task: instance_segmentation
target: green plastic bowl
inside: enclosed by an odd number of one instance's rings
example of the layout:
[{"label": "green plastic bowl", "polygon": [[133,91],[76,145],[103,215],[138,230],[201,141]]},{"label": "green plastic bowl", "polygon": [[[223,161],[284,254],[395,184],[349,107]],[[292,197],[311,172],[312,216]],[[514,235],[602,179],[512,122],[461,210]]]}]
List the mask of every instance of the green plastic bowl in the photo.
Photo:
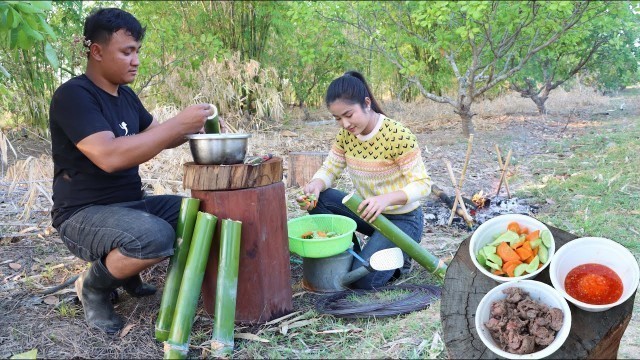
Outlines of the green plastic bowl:
[{"label": "green plastic bowl", "polygon": [[[345,216],[329,214],[320,214],[316,215],[307,215],[289,220],[287,224],[288,228],[289,247],[291,251],[303,257],[314,258],[322,258],[336,255],[346,250],[352,242],[352,237],[357,225],[355,221]],[[309,231],[317,231],[334,232],[340,235],[334,237],[323,239],[303,239],[299,236]]]}]

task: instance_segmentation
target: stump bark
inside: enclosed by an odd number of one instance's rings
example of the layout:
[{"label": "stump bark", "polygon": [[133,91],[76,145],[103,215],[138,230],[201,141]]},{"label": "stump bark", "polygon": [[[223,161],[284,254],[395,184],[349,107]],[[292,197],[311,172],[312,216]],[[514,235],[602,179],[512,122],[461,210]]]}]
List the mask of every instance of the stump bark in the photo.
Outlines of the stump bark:
[{"label": "stump bark", "polygon": [[325,152],[289,152],[289,165],[287,181],[287,187],[303,187],[310,181],[315,173],[322,165],[325,159],[329,154]]},{"label": "stump bark", "polygon": [[[474,266],[469,253],[469,238],[463,241],[448,268],[442,293],[441,316],[443,335],[449,358],[456,359],[494,359],[498,356],[487,349],[479,337],[475,328],[475,311],[482,297],[498,283],[480,273]],[[562,359],[612,359],[616,358],[621,338],[631,318],[635,294],[625,302],[605,312],[586,312],[569,303],[572,316],[571,330],[569,336],[560,349],[547,358]],[[557,249],[577,236],[551,226],[547,225],[553,234]],[[548,267],[533,279],[551,285]]]}]

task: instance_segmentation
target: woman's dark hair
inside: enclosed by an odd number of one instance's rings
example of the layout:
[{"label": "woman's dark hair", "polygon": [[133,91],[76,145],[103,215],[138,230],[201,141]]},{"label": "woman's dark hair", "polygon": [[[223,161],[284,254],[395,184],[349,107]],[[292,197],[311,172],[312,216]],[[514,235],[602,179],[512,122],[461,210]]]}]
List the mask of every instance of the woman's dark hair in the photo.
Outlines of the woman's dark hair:
[{"label": "woman's dark hair", "polygon": [[364,110],[365,102],[365,98],[368,97],[371,102],[371,107],[375,112],[380,113],[386,116],[371,92],[369,87],[363,75],[355,71],[348,71],[345,74],[331,82],[327,90],[325,101],[327,106],[337,100],[341,100],[353,104],[359,104]]},{"label": "woman's dark hair", "polygon": [[144,37],[146,28],[142,26],[138,20],[131,14],[123,10],[116,8],[101,8],[94,11],[86,18],[83,32],[85,43],[87,47],[92,43],[105,43],[109,41],[113,33],[123,29],[137,41],[142,41]]}]

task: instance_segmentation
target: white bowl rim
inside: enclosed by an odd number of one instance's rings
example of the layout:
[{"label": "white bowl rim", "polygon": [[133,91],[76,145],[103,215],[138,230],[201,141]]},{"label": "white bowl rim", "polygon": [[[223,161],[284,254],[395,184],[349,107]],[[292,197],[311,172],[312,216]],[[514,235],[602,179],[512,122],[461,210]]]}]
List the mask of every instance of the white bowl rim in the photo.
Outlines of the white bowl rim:
[{"label": "white bowl rim", "polygon": [[[476,308],[475,319],[476,332],[484,344],[490,351],[499,356],[509,359],[534,359],[543,358],[551,355],[561,347],[569,336],[572,320],[571,310],[566,300],[561,293],[551,286],[540,281],[525,279],[501,283],[493,288],[485,294]],[[478,329],[485,324],[482,324],[478,312],[482,305],[489,301],[488,295],[497,292],[502,292],[503,289],[510,287],[519,287],[523,284],[525,285],[530,284],[534,286],[539,286],[555,296],[559,300],[563,314],[563,328],[568,325],[570,330],[563,332],[558,338],[557,336],[560,331],[556,332],[556,337],[552,343],[559,341],[556,349],[552,350],[550,345],[539,351],[527,354],[515,354],[504,351],[498,348],[492,349],[485,342],[490,341],[494,342],[491,336],[488,340],[483,332]]]},{"label": "white bowl rim", "polygon": [[512,214],[502,214],[486,221],[477,228],[472,235],[469,241],[469,253],[472,261],[476,267],[478,269],[485,275],[496,281],[503,283],[504,282],[510,282],[529,279],[536,276],[549,266],[555,254],[555,238],[552,232],[553,246],[553,252],[546,263],[534,272],[516,277],[509,277],[494,275],[477,262],[476,256],[473,252],[473,248],[472,243],[477,236],[477,233],[480,228],[486,224],[487,227],[493,223],[503,221],[503,217],[509,217],[513,219],[513,221],[518,221],[518,219],[529,221],[533,220],[539,228],[538,230],[550,230],[546,225],[539,220],[531,216],[514,213]]},{"label": "white bowl rim", "polygon": [[[554,275],[557,265],[553,261],[549,271],[549,276],[553,286],[560,294],[573,303],[578,306],[594,310],[606,310],[621,304],[628,300],[636,291],[630,291],[627,296],[623,296],[614,303],[597,305],[587,303],[577,300],[567,293],[561,285]],[[567,252],[570,247],[566,247],[566,245],[576,246],[582,243],[596,240],[600,242],[606,242],[610,246],[617,248],[628,255],[635,260],[635,257],[627,248],[615,241],[607,238],[599,237],[580,237],[566,243],[557,250],[553,257],[554,258],[558,257]],[[637,275],[634,287],[637,291],[640,281],[640,278]],[[635,262],[638,275],[640,271],[637,260]]]}]

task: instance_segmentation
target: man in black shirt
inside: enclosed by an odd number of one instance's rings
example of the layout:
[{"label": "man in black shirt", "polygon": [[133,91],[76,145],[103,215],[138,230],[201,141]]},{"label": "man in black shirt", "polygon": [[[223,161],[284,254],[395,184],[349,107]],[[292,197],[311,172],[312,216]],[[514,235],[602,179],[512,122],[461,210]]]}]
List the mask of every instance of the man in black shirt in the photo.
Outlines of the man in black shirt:
[{"label": "man in black shirt", "polygon": [[152,285],[142,283],[139,273],[174,253],[175,229],[181,202],[180,196],[144,196],[138,166],[164,150],[184,143],[186,135],[202,130],[206,117],[214,113],[209,104],[192,105],[161,124],[146,110],[134,92],[126,85],[134,81],[139,64],[138,56],[145,30],[134,16],[119,9],[111,8],[97,10],[87,18],[84,25],[85,44],[88,48],[88,59],[85,74],[71,79],[59,87],[53,95],[50,108],[50,125],[54,167],[52,220],[63,241],[73,254],[93,264],[76,280],[76,289],[83,306],[87,323],[108,333],[115,333],[124,326],[122,319],[116,314],[110,301],[111,292],[121,286],[132,296],[152,295],[156,290]]}]

